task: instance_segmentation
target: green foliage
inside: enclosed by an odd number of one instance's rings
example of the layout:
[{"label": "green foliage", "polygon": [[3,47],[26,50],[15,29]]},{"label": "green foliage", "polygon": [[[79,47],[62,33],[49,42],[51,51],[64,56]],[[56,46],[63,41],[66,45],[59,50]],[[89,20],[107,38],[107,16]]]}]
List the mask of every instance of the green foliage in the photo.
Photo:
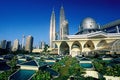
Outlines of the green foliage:
[{"label": "green foliage", "polygon": [[82,74],[85,74],[85,68],[84,70],[81,66],[80,68],[79,62],[78,64],[77,61],[73,59],[72,62],[71,66],[69,68],[69,74],[75,76],[77,78],[82,77]]},{"label": "green foliage", "polygon": [[104,75],[111,76],[120,76],[120,64],[115,64],[112,66],[105,66],[110,63],[108,62],[107,62],[100,60],[95,61],[93,62],[96,70],[97,71],[102,74]]},{"label": "green foliage", "polygon": [[12,71],[10,70],[8,71],[6,71],[0,74],[0,80],[8,80],[9,75],[13,74],[12,73]]},{"label": "green foliage", "polygon": [[73,58],[69,56],[67,56],[60,61],[56,63],[52,66],[52,68],[60,73],[60,76],[54,80],[66,80],[72,75],[76,77],[77,78],[82,76],[83,73],[84,75],[84,69],[80,67],[79,63],[77,62],[76,58]]},{"label": "green foliage", "polygon": [[62,63],[58,62],[60,63],[55,63],[52,67],[54,70],[58,72],[62,66]]},{"label": "green foliage", "polygon": [[49,72],[39,70],[40,71],[36,72],[36,75],[31,79],[34,80],[50,80],[51,79],[50,74]]},{"label": "green foliage", "polygon": [[44,48],[43,52],[48,52],[49,45],[48,47],[47,43]]},{"label": "green foliage", "polygon": [[30,52],[23,50],[18,50],[16,51],[10,52],[16,55],[17,54],[28,54]]},{"label": "green foliage", "polygon": [[10,69],[10,70],[2,72],[0,75],[0,80],[8,80],[8,77],[16,71],[18,69]]},{"label": "green foliage", "polygon": [[15,56],[8,62],[6,63],[12,68],[10,70],[2,72],[0,75],[0,80],[8,80],[8,77],[15,72],[18,68],[16,67],[17,61],[17,57]]},{"label": "green foliage", "polygon": [[106,71],[105,75],[112,76],[120,76],[120,64],[116,65],[112,66],[114,67],[106,67]]},{"label": "green foliage", "polygon": [[9,64],[12,68],[16,67],[17,61],[17,57],[15,56],[8,62],[8,66]]},{"label": "green foliage", "polygon": [[94,64],[96,71],[100,72],[101,74],[105,74],[104,67],[104,65],[102,63],[95,61]]}]

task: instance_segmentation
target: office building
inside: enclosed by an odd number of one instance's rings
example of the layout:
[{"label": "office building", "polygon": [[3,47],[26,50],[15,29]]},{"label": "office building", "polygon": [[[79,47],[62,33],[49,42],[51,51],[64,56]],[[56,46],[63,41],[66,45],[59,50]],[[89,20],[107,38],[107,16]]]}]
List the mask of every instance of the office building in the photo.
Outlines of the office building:
[{"label": "office building", "polygon": [[19,40],[17,39],[15,39],[12,47],[12,51],[17,51],[19,48]]},{"label": "office building", "polygon": [[7,41],[6,48],[8,51],[11,51],[11,41]]},{"label": "office building", "polygon": [[1,43],[0,48],[2,49],[6,49],[6,40],[2,40]]},{"label": "office building", "polygon": [[23,34],[22,39],[21,49],[24,50],[24,46],[25,40],[25,36]]},{"label": "office building", "polygon": [[32,52],[33,46],[33,37],[30,35],[26,37],[26,41],[25,50],[29,52]]}]

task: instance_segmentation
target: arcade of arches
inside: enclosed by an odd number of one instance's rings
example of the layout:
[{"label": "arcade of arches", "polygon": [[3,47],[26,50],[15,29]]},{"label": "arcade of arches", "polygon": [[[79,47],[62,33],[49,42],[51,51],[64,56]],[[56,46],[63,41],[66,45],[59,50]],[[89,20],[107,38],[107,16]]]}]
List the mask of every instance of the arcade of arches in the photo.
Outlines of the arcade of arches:
[{"label": "arcade of arches", "polygon": [[53,42],[57,45],[58,50],[58,54],[63,55],[71,55],[73,57],[77,56],[78,54],[83,55],[87,55],[91,52],[94,53],[94,51],[99,50],[113,50],[110,52],[114,51],[115,52],[119,50],[120,48],[119,44],[120,46],[120,40],[110,39],[85,39],[83,40],[63,40],[65,41],[58,40]]}]

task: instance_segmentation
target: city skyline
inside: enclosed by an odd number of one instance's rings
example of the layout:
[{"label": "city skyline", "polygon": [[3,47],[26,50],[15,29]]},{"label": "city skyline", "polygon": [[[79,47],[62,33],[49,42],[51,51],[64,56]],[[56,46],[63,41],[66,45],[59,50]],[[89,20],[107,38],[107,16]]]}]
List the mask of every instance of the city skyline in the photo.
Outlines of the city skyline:
[{"label": "city skyline", "polygon": [[100,25],[103,25],[110,22],[115,20],[120,19],[120,13],[119,8],[120,10],[119,0],[96,0],[98,1],[94,0],[70,0],[72,1],[66,0],[28,0],[14,0],[8,1],[10,0],[3,0],[5,1],[0,1],[0,12],[1,10],[0,17],[0,37],[0,41],[3,40],[8,40],[13,42],[15,39],[19,39],[20,43],[22,40],[22,35],[29,36],[27,35],[32,35],[34,38],[34,46],[38,45],[41,40],[45,41],[45,42],[49,43],[49,37],[50,21],[51,13],[53,8],[54,8],[56,20],[56,31],[58,32],[60,27],[59,24],[59,18],[61,5],[62,6],[64,7],[65,15],[65,16],[69,23],[69,34],[74,34],[79,31],[78,30],[80,24],[82,20],[86,17],[91,17],[95,19]]}]

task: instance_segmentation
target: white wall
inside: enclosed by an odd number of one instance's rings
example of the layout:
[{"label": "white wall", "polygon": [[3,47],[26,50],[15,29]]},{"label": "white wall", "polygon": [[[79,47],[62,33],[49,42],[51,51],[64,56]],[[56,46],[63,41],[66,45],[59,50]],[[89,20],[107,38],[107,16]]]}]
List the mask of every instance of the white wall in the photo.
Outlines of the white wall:
[{"label": "white wall", "polygon": [[104,76],[106,80],[120,80],[120,77],[108,76]]},{"label": "white wall", "polygon": [[84,71],[87,73],[83,75],[85,76],[83,77],[87,77],[90,76],[98,79],[99,77],[99,73],[96,71]]},{"label": "white wall", "polygon": [[20,67],[21,69],[32,70],[38,70],[38,67],[36,66],[31,66],[21,65]]}]

